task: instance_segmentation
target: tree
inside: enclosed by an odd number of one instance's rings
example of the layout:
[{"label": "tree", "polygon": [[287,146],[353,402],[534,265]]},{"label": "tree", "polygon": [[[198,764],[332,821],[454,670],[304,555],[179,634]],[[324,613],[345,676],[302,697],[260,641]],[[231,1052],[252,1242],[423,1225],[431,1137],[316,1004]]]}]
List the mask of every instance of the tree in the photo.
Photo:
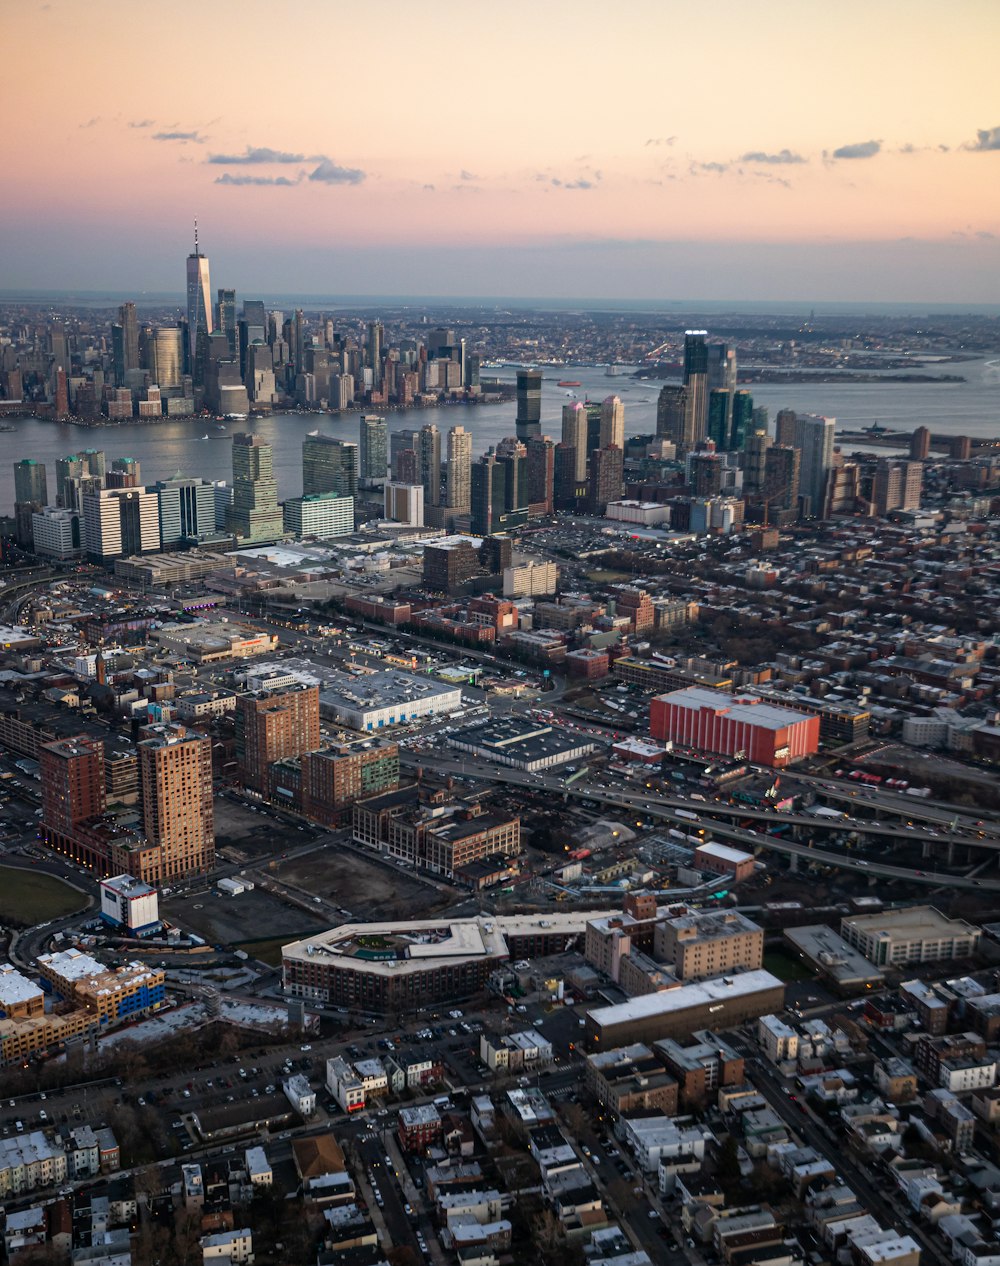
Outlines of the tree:
[{"label": "tree", "polygon": [[739,1186],[741,1179],[738,1142],[734,1135],[727,1134],[719,1149],[717,1164],[717,1179],[727,1194]]}]

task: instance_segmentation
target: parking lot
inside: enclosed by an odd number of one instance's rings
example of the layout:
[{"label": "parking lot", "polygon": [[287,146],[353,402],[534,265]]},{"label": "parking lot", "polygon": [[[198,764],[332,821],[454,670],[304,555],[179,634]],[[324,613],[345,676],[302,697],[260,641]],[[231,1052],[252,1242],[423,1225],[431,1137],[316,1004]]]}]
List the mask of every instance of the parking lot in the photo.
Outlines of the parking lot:
[{"label": "parking lot", "polygon": [[284,936],[290,941],[327,925],[322,916],[313,917],[298,906],[260,888],[256,888],[235,897],[219,893],[215,888],[202,890],[181,898],[171,897],[161,906],[167,917],[186,929],[190,928],[210,944],[225,944]]},{"label": "parking lot", "polygon": [[454,900],[454,893],[444,893],[417,879],[402,868],[367,859],[352,850],[340,849],[333,845],[319,852],[281,862],[275,872],[277,879],[320,897],[358,917],[376,921],[404,916],[412,918],[416,911],[429,915]]}]

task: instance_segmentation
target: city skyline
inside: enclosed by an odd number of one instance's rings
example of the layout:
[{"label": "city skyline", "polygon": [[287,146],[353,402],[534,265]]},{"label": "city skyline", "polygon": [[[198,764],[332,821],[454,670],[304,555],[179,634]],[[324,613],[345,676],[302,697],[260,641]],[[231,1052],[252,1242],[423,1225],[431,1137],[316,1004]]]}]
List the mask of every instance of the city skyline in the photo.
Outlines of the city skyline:
[{"label": "city skyline", "polygon": [[[712,24],[727,36],[709,45],[683,5],[638,1],[609,24],[596,4],[509,5],[502,26],[474,12],[442,74],[405,41],[388,41],[374,82],[366,62],[338,59],[336,128],[298,94],[244,92],[247,76],[283,73],[262,60],[257,24],[224,0],[204,12],[182,2],[175,25],[156,28],[157,59],[134,58],[125,51],[153,34],[154,19],[112,0],[96,3],[72,41],[59,39],[66,4],[57,0],[11,20],[22,46],[44,48],[49,80],[60,88],[33,100],[33,126],[5,136],[7,164],[20,177],[0,213],[0,223],[18,247],[4,261],[7,287],[178,291],[176,260],[189,245],[196,216],[215,285],[268,292],[661,300],[989,302],[1000,248],[1000,219],[995,194],[1000,148],[990,62],[1000,28],[1000,11],[984,0],[963,0],[944,23],[931,3],[838,6],[828,12],[777,4],[717,5]],[[325,84],[330,48],[361,47],[364,19],[306,2],[297,12],[311,39],[293,42],[297,84]],[[37,67],[26,56],[11,63],[11,92],[26,98]],[[567,68],[604,77],[606,91],[565,92]],[[399,29],[413,14],[397,0],[385,9],[386,26]],[[428,147],[424,131],[447,119],[447,143]],[[184,77],[213,68],[196,93]],[[196,29],[201,55],[187,56]],[[75,190],[71,210],[59,190]]]}]

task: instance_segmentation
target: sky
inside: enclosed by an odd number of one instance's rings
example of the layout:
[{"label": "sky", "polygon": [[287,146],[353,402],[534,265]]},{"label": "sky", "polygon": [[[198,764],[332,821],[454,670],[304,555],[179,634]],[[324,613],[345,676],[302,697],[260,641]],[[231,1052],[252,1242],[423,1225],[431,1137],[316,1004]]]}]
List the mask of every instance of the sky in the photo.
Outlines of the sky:
[{"label": "sky", "polygon": [[997,303],[1000,256],[1000,94],[995,90],[1000,4],[993,0],[719,0],[511,0],[438,7],[399,0],[349,5],[333,0],[174,0],[152,4],[127,0],[25,0],[5,12],[5,124],[0,139],[5,188],[0,204],[0,288],[180,292],[195,216],[215,286],[234,286],[241,293],[465,295],[577,298]]}]

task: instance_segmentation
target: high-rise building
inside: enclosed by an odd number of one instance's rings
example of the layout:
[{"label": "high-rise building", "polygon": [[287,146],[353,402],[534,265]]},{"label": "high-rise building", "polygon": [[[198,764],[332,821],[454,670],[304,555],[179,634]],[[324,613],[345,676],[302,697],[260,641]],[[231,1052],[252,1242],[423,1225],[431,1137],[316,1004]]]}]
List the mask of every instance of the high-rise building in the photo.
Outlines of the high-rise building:
[{"label": "high-rise building", "polygon": [[705,341],[708,332],[701,330],[690,330],[685,332],[684,361],[684,384],[688,393],[687,402],[688,416],[685,422],[685,446],[692,447],[706,437],[708,416],[708,351]]},{"label": "high-rise building", "polygon": [[835,419],[811,414],[803,414],[796,417],[796,446],[800,451],[800,494],[804,500],[804,511],[807,517],[820,518],[824,515],[827,477],[832,465],[834,439],[836,423]]},{"label": "high-rise building", "polygon": [[114,458],[106,479],[106,485],[109,489],[122,488],[135,488],[140,486],[141,480],[141,464],[138,459],[127,457]]},{"label": "high-rise building", "polygon": [[797,415],[795,411],[790,409],[780,409],[777,414],[775,420],[775,445],[783,447],[794,447],[796,440],[796,427]]},{"label": "high-rise building", "polygon": [[912,432],[909,453],[911,460],[918,461],[923,461],[928,458],[930,450],[931,432],[926,426],[919,426]]},{"label": "high-rise building", "polygon": [[388,440],[387,423],[385,419],[376,415],[363,415],[360,420],[359,477],[364,484],[382,484],[386,479],[388,462],[387,451]]},{"label": "high-rise building", "polygon": [[617,446],[609,446],[604,448],[595,449],[591,455],[588,479],[588,508],[591,514],[601,515],[605,513],[609,502],[620,500],[623,493],[623,450]]},{"label": "high-rise building", "polygon": [[542,436],[528,440],[526,445],[527,455],[527,495],[530,515],[541,516],[552,513],[554,492],[555,445],[549,436]]},{"label": "high-rise building", "polygon": [[233,501],[226,515],[226,529],[249,543],[268,543],[279,539],[283,532],[283,517],[277,498],[277,485],[273,472],[273,457],[271,445],[253,433],[239,433],[233,436],[232,452],[233,472]]},{"label": "high-rise building", "polygon": [[15,503],[36,503],[42,507],[48,503],[46,466],[32,458],[26,458],[14,463]]},{"label": "high-rise building", "polygon": [[150,341],[148,355],[150,372],[153,380],[165,395],[176,395],[181,394],[184,382],[184,357],[183,332],[179,325],[155,328]]},{"label": "high-rise building", "polygon": [[159,883],[210,871],[215,863],[212,769],[212,739],[180,725],[145,726],[137,748],[139,760],[143,831],[148,841],[160,849]]},{"label": "high-rise building", "polygon": [[215,325],[218,330],[225,334],[229,348],[230,357],[236,358],[239,348],[236,309],[236,289],[218,288],[215,315]]},{"label": "high-rise building", "polygon": [[39,771],[42,795],[42,825],[47,834],[51,832],[58,836],[70,836],[79,825],[99,817],[106,809],[105,753],[103,740],[95,737],[81,735],[44,744],[39,747]]},{"label": "high-rise building", "polygon": [[656,437],[674,443],[678,449],[690,447],[686,430],[689,414],[689,392],[685,386],[667,384],[661,388],[657,403],[657,416]]},{"label": "high-rise building", "polygon": [[689,482],[695,497],[709,497],[717,495],[721,491],[723,465],[720,457],[714,453],[694,453],[688,457]]},{"label": "high-rise building", "polygon": [[382,382],[382,355],[384,335],[384,329],[382,323],[376,320],[368,323],[367,335],[366,362],[372,373],[372,382],[373,390],[377,391],[381,390]]},{"label": "high-rise building", "polygon": [[412,429],[404,428],[391,434],[389,438],[389,449],[390,467],[392,478],[398,481],[409,482],[400,469],[400,453],[409,452],[416,454],[418,447],[418,432]]},{"label": "high-rise building", "polygon": [[324,493],[335,493],[339,496],[355,496],[358,484],[358,444],[319,433],[307,436],[302,448],[303,480],[303,496]]},{"label": "high-rise building", "polygon": [[516,379],[516,437],[523,442],[540,434],[541,401],[542,387],[542,371],[533,369],[518,369]]},{"label": "high-rise building", "polygon": [[120,305],[118,312],[118,323],[112,326],[112,348],[115,386],[126,386],[126,375],[128,371],[137,369],[140,365],[139,350],[139,333],[135,303],[130,301]]},{"label": "high-rise building", "polygon": [[447,439],[446,493],[447,507],[455,509],[468,509],[471,505],[472,435],[461,426],[450,428]]},{"label": "high-rise building", "polygon": [[125,557],[160,550],[159,510],[157,495],[142,488],[99,489],[84,494],[82,500],[83,548],[93,562],[107,562],[119,557]]},{"label": "high-rise building", "polygon": [[799,491],[801,454],[797,448],[783,445],[772,445],[767,451],[765,457],[764,493],[770,516],[786,513],[794,517]]},{"label": "high-rise building", "polygon": [[883,517],[895,510],[910,510],[919,509],[922,489],[923,465],[921,461],[893,461],[887,458],[881,458],[877,461],[873,484],[873,501],[876,515]]},{"label": "high-rise building", "polygon": [[471,530],[475,536],[488,536],[503,529],[505,489],[505,466],[497,461],[494,451],[490,450],[473,463],[471,469]]},{"label": "high-rise building", "polygon": [[298,538],[311,537],[326,539],[350,535],[355,530],[354,498],[331,492],[286,499],[283,505],[283,521],[284,531]]},{"label": "high-rise building", "polygon": [[216,530],[216,488],[214,484],[201,479],[185,477],[179,472],[169,479],[158,481],[149,490],[158,496],[161,545],[164,550],[170,550],[185,542],[189,542],[213,535]]},{"label": "high-rise building", "polygon": [[300,685],[273,691],[263,691],[238,696],[235,717],[235,751],[240,777],[244,784],[266,796],[270,795],[271,767],[275,762],[318,749],[320,742],[319,687]]},{"label": "high-rise building", "polygon": [[601,417],[599,447],[603,448],[613,445],[624,449],[625,424],[624,419],[624,404],[618,395],[610,395],[603,400],[601,407]]},{"label": "high-rise building", "polygon": [[418,440],[418,467],[424,490],[425,505],[438,506],[441,502],[441,439],[438,427],[431,422],[420,429]]},{"label": "high-rise building", "polygon": [[418,527],[424,525],[424,489],[422,484],[413,484],[390,481],[384,484],[384,516],[386,520],[410,526]]},{"label": "high-rise building", "polygon": [[563,406],[561,442],[574,450],[573,477],[580,484],[586,480],[589,451],[588,444],[588,420],[586,408],[583,403],[578,401]]},{"label": "high-rise building", "polygon": [[755,413],[752,395],[747,390],[738,390],[731,393],[730,402],[731,423],[727,446],[730,451],[740,452],[745,446],[749,435],[756,429],[766,430],[766,426],[759,428],[754,427],[753,419]]},{"label": "high-rise building", "polygon": [[554,508],[561,510],[571,510],[577,508],[577,498],[579,487],[582,482],[576,479],[577,457],[577,448],[562,442],[555,446],[554,455],[553,492]]},{"label": "high-rise building", "polygon": [[743,487],[746,492],[753,494],[763,492],[765,487],[766,456],[772,442],[767,432],[762,430],[754,432],[747,437],[743,455],[744,473]]},{"label": "high-rise building", "polygon": [[192,368],[197,364],[198,333],[211,334],[213,327],[211,295],[209,272],[209,259],[199,251],[197,222],[195,222],[194,250],[187,258],[187,288],[188,358]]},{"label": "high-rise building", "polygon": [[709,395],[707,433],[707,438],[714,443],[718,451],[724,451],[728,448],[731,408],[731,394],[725,389],[712,389]]},{"label": "high-rise building", "polygon": [[523,525],[527,521],[529,508],[527,449],[526,444],[514,437],[505,437],[496,447],[496,459],[504,468],[504,524],[507,529]]}]

